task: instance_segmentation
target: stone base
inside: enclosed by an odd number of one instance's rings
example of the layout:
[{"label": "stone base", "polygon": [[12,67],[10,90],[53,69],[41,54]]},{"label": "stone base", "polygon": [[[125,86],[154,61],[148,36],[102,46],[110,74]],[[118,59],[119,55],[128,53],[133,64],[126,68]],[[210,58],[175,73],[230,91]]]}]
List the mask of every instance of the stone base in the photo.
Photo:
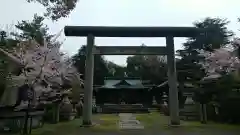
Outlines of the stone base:
[{"label": "stone base", "polygon": [[149,109],[140,104],[123,104],[125,105],[119,104],[106,104],[102,106],[101,107],[101,112],[104,113],[149,113]]},{"label": "stone base", "polygon": [[169,125],[171,127],[180,127],[180,125],[181,127],[180,122],[177,122],[171,121]]},{"label": "stone base", "polygon": [[74,113],[60,113],[60,120],[65,120],[70,121],[74,119],[76,118],[74,117],[78,114]]},{"label": "stone base", "polygon": [[181,125],[173,125],[169,124],[168,127],[177,128],[183,126]]},{"label": "stone base", "polygon": [[84,121],[83,120],[82,125],[79,126],[82,127],[92,127],[96,125],[97,124],[90,122],[92,121]]}]

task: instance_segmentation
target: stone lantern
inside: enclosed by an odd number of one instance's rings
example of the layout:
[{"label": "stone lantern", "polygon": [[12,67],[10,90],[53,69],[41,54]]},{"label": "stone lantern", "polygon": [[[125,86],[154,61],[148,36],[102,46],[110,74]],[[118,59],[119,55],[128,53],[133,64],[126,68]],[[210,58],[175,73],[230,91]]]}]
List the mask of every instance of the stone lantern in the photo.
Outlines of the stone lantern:
[{"label": "stone lantern", "polygon": [[163,94],[162,98],[163,104],[169,105],[168,104],[168,94],[167,96],[166,92],[163,92]]},{"label": "stone lantern", "polygon": [[194,93],[184,93],[184,96],[186,96],[185,105],[194,105],[195,103],[193,99],[194,95]]},{"label": "stone lantern", "polygon": [[73,105],[72,105],[70,100],[69,97],[69,93],[65,92],[67,93],[63,93],[62,97],[63,95],[63,97],[62,101],[60,105],[60,115],[62,118],[63,119],[67,120],[71,120],[75,118],[75,113],[72,111],[74,111],[73,109]]}]

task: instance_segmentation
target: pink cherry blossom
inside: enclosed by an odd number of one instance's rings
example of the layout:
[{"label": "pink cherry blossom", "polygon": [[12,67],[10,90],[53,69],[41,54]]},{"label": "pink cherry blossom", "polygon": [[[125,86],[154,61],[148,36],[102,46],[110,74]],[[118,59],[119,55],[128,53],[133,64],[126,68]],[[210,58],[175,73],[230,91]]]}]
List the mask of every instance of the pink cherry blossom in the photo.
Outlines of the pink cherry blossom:
[{"label": "pink cherry blossom", "polygon": [[237,39],[236,37],[232,43],[225,46],[221,48],[217,49],[216,49],[212,52],[202,51],[204,50],[199,50],[199,55],[205,57],[205,60],[200,62],[199,62],[205,70],[207,74],[207,76],[214,75],[216,75],[217,76],[223,72],[228,73],[230,73],[240,68],[240,61],[238,57],[238,54],[236,54],[237,50],[240,46],[240,39]]},{"label": "pink cherry blossom", "polygon": [[49,85],[47,86],[57,85],[61,86],[65,80],[71,81],[75,81],[75,83],[81,84],[84,82],[80,79],[80,75],[74,67],[70,59],[63,59],[63,55],[60,51],[61,44],[55,43],[56,39],[52,39],[54,40],[50,43],[44,42],[43,46],[39,44],[33,40],[20,42],[14,50],[9,52],[4,50],[0,48],[0,52],[4,53],[6,55],[15,63],[21,66],[22,73],[19,75],[11,75],[11,78],[14,83],[12,84],[19,87],[25,83],[33,87],[38,96],[43,92],[48,91],[54,91],[49,87],[45,88],[40,85],[41,82],[44,81]]}]

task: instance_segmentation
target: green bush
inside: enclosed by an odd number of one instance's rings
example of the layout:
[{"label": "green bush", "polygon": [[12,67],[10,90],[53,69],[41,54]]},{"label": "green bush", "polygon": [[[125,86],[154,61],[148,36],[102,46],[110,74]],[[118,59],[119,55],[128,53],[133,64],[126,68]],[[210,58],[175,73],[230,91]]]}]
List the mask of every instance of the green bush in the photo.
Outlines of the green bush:
[{"label": "green bush", "polygon": [[[200,95],[197,95],[199,99],[200,98],[202,101],[202,97],[207,98],[203,100],[207,101],[205,102],[208,103],[213,101],[219,104],[219,114],[217,117],[212,111],[208,111],[209,115],[208,118],[214,120],[223,122],[240,123],[240,105],[239,107],[240,101],[240,92],[238,91],[233,91],[240,88],[240,84],[239,77],[235,75],[225,75],[218,80],[208,83],[203,86],[204,94]],[[212,109],[211,107],[210,110]]]},{"label": "green bush", "polygon": [[220,115],[220,120],[223,122],[240,123],[240,105],[239,107],[240,101],[240,97],[238,98],[234,98],[228,97],[230,98],[226,98],[226,99],[221,101],[220,104],[220,111],[219,109]]}]

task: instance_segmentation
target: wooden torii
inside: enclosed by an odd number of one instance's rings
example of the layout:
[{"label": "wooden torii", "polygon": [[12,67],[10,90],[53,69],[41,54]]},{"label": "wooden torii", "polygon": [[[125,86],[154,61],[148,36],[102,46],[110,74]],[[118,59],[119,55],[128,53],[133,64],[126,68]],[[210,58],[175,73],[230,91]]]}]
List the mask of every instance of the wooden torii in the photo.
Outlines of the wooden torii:
[{"label": "wooden torii", "polygon": [[[85,80],[84,100],[83,115],[83,125],[91,125],[92,107],[93,80],[94,58],[94,54],[107,55],[134,55],[132,54],[139,55],[167,55],[168,75],[168,83],[170,87],[169,91],[170,103],[170,121],[171,125],[180,125],[179,112],[179,105],[178,96],[177,81],[175,60],[174,37],[195,37],[201,35],[205,35],[206,29],[200,29],[193,27],[118,27],[96,26],[65,26],[64,31],[66,36],[74,36],[87,37],[86,57]],[[157,47],[135,46],[98,46],[94,47],[94,37],[166,37],[166,47],[161,46]]]}]

